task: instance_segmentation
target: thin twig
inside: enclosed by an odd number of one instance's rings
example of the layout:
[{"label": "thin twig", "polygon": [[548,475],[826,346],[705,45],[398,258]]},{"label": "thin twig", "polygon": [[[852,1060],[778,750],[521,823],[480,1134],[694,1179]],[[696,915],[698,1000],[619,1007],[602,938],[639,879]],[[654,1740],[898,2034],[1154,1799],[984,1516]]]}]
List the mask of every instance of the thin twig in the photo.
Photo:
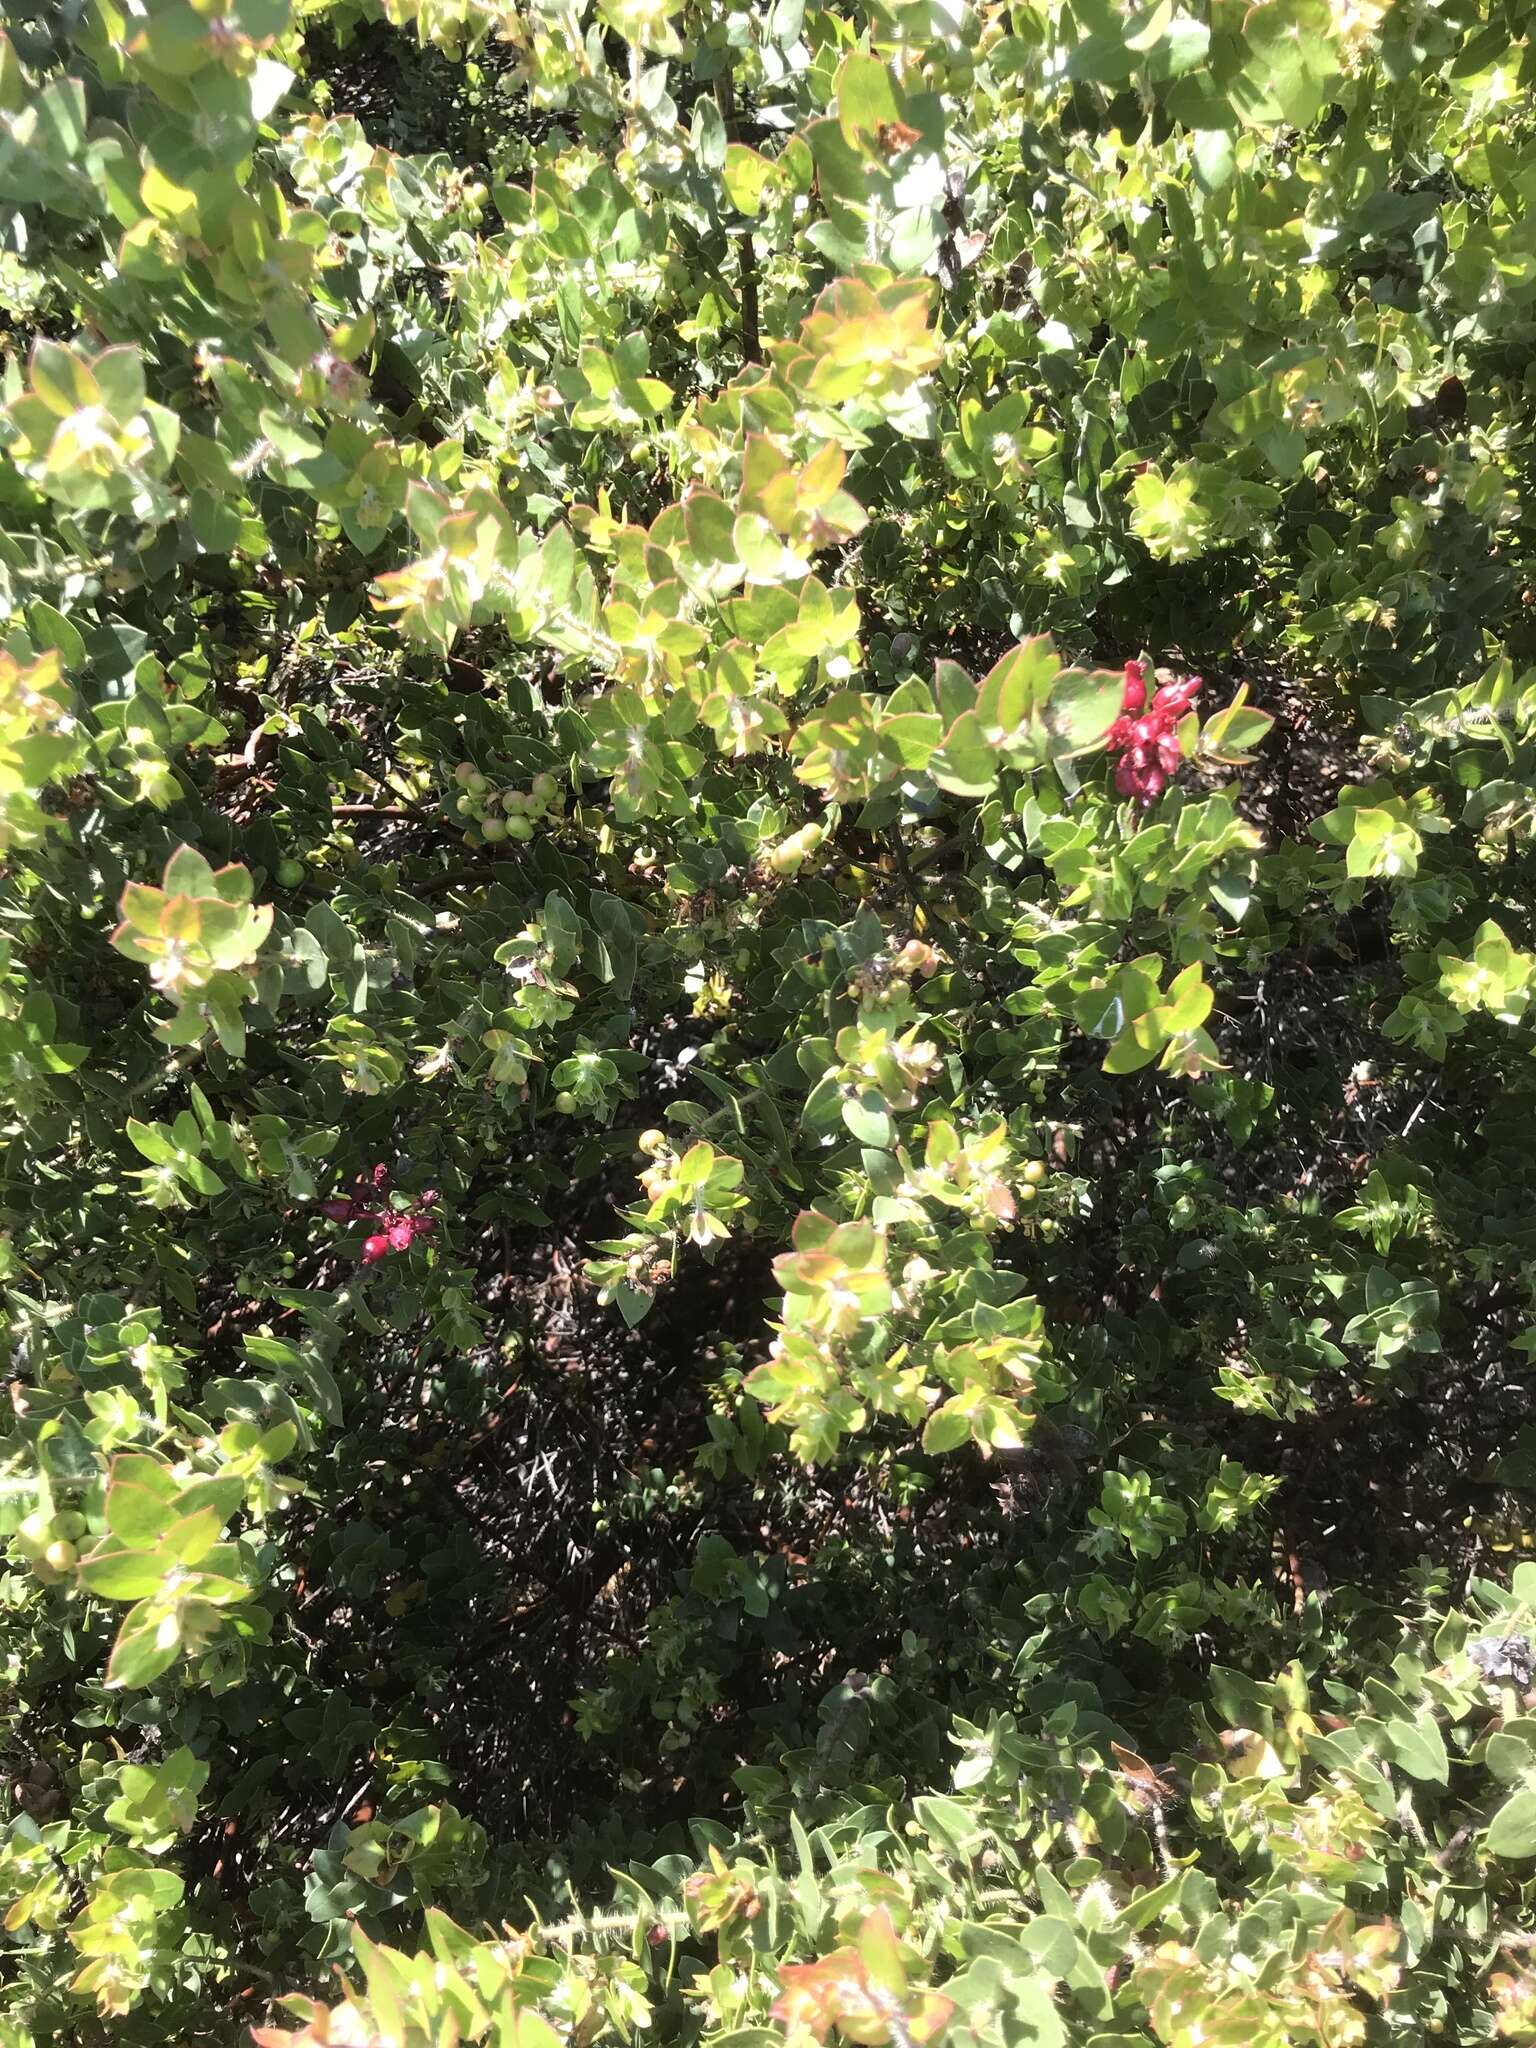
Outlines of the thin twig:
[{"label": "thin twig", "polygon": [[[754,238],[749,226],[741,233],[739,259],[741,326],[741,351],[744,364],[760,364],[762,360],[757,268]],[[728,142],[734,142],[738,138],[733,73],[728,69],[716,80],[715,96]]]},{"label": "thin twig", "polygon": [[[906,893],[915,911],[919,912],[943,945],[952,960],[959,964],[958,949],[951,929],[924,897],[910,863],[899,824],[890,831],[889,839],[896,867]],[[1004,997],[992,974],[990,961],[984,956],[979,963],[981,974],[993,999],[1001,1005]]]}]

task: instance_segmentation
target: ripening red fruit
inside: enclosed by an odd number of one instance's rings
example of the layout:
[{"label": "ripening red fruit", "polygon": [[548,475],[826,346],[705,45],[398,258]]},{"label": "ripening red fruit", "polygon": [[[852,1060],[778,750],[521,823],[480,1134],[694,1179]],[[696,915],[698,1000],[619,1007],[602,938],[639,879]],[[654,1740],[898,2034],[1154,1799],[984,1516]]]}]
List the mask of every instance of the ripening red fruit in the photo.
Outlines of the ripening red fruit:
[{"label": "ripening red fruit", "polygon": [[1201,677],[1184,677],[1160,686],[1147,706],[1145,666],[1137,660],[1126,664],[1122,708],[1107,737],[1107,750],[1118,759],[1114,778],[1117,791],[1146,807],[1157,798],[1178,768],[1182,757],[1176,727],[1203,685]]},{"label": "ripening red fruit", "polygon": [[362,1263],[374,1263],[388,1255],[392,1248],[389,1235],[376,1233],[365,1240],[362,1252]]},{"label": "ripening red fruit", "polygon": [[1181,715],[1190,705],[1202,686],[1202,677],[1191,677],[1161,686],[1154,699],[1154,713]]}]

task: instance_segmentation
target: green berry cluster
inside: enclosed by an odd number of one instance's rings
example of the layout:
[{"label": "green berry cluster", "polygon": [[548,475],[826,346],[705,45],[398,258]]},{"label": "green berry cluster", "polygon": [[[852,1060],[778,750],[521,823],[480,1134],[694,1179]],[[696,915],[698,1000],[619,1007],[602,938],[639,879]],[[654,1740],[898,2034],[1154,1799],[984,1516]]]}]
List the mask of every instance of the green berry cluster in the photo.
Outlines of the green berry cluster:
[{"label": "green berry cluster", "polygon": [[26,1517],[16,1531],[16,1540],[33,1574],[47,1584],[55,1584],[73,1570],[79,1558],[78,1541],[88,1531],[85,1517],[73,1511],[50,1512],[38,1510]]},{"label": "green berry cluster", "polygon": [[462,762],[453,773],[460,792],[452,805],[457,818],[466,821],[465,842],[472,846],[508,841],[525,842],[532,840],[537,827],[552,825],[563,811],[564,797],[553,775],[544,770],[536,775],[527,791],[511,788],[494,790],[490,777],[471,763]]}]

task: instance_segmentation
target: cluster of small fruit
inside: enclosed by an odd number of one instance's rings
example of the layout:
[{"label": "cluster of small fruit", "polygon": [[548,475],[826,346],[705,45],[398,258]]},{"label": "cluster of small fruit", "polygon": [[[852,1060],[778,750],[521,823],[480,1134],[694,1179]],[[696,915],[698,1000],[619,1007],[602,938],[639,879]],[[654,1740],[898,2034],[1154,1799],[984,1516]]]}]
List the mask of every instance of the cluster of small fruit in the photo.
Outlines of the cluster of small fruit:
[{"label": "cluster of small fruit", "polygon": [[496,791],[486,773],[467,762],[458,764],[453,775],[460,792],[453,805],[457,817],[465,822],[465,841],[467,845],[497,844],[504,841],[529,842],[538,827],[549,827],[564,809],[564,796],[554,776],[545,770],[535,775],[527,791],[512,788]]},{"label": "cluster of small fruit", "polygon": [[49,1513],[39,1509],[26,1517],[16,1530],[15,1540],[33,1574],[45,1584],[55,1584],[72,1572],[79,1559],[78,1541],[87,1533],[88,1525],[84,1515],[68,1510]]},{"label": "cluster of small fruit", "polygon": [[849,973],[848,990],[859,1002],[879,1007],[896,1006],[907,998],[912,977],[919,976],[925,979],[936,972],[941,963],[940,954],[930,945],[913,937],[894,953],[878,953]]},{"label": "cluster of small fruit", "polygon": [[759,849],[770,873],[782,877],[791,877],[797,874],[802,866],[816,855],[826,837],[825,827],[821,823],[814,821],[803,826],[776,844]]},{"label": "cluster of small fruit", "polygon": [[390,1168],[380,1163],[369,1173],[356,1176],[351,1194],[331,1198],[320,1205],[322,1214],[335,1223],[373,1225],[361,1248],[362,1264],[373,1264],[390,1254],[409,1250],[416,1238],[430,1235],[436,1228],[435,1218],[429,1213],[439,1201],[438,1190],[429,1188],[414,1198],[405,1198],[404,1208],[394,1207],[389,1194]]},{"label": "cluster of small fruit", "polygon": [[666,1132],[652,1127],[642,1132],[636,1141],[636,1148],[650,1163],[638,1176],[648,1198],[653,1201],[669,1181],[676,1159]]},{"label": "cluster of small fruit", "polygon": [[1125,663],[1122,708],[1107,737],[1107,751],[1118,757],[1114,780],[1116,789],[1145,808],[1156,800],[1180,765],[1184,754],[1177,727],[1203,685],[1200,676],[1170,679],[1160,684],[1148,706],[1146,664],[1134,659]]}]

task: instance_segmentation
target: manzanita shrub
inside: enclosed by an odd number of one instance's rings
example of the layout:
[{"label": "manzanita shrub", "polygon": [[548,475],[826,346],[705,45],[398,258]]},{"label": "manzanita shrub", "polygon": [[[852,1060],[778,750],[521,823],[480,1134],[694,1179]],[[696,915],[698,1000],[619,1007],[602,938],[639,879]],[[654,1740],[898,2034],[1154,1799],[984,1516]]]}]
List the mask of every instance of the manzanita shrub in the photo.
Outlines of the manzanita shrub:
[{"label": "manzanita shrub", "polygon": [[1519,0],[262,0],[16,0],[0,43],[0,1268],[9,1363],[0,1421],[0,2046],[622,2044],[1266,2048],[1536,2040],[1536,1564],[1522,1558],[1536,1463],[1536,44]]}]

